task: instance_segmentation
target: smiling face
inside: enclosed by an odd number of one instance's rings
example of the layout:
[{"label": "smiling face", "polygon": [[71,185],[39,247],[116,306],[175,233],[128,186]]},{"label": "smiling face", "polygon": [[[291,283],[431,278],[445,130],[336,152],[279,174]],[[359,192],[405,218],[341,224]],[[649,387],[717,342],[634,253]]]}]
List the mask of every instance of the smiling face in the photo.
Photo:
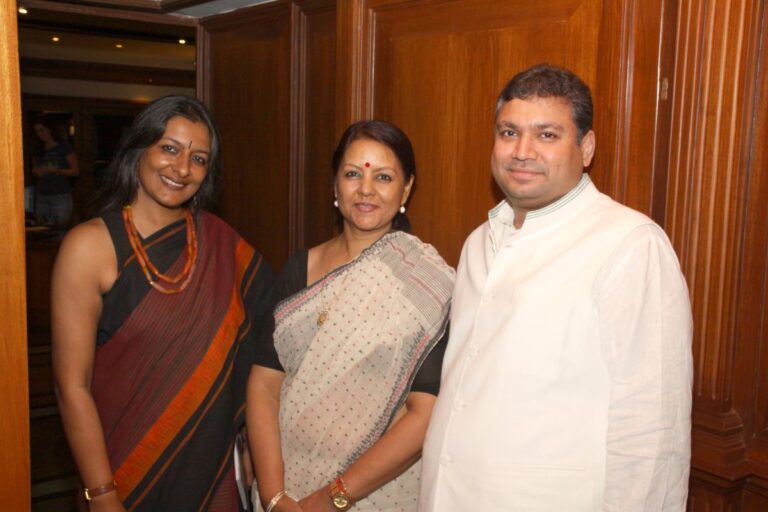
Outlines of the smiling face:
[{"label": "smiling face", "polygon": [[413,182],[413,178],[406,180],[401,164],[393,152],[385,145],[369,139],[357,139],[347,147],[337,171],[334,186],[336,198],[339,204],[339,210],[344,220],[345,230],[350,229],[367,233],[384,233],[390,229],[392,222],[400,207],[407,201]]},{"label": "smiling face", "polygon": [[504,104],[497,117],[491,163],[492,173],[497,183],[504,193],[508,202],[515,210],[515,217],[523,219],[526,212],[544,207],[556,201],[576,186],[580,179],[584,168],[590,164],[594,152],[595,142],[594,132],[590,130],[583,137],[581,141],[577,141],[577,128],[572,118],[571,107],[564,99],[555,97],[533,97],[529,99],[514,99]]},{"label": "smiling face", "polygon": [[165,131],[160,139],[145,150],[140,160],[138,174],[139,185],[135,202],[136,205],[158,206],[165,209],[177,210],[189,201],[196,193],[207,176],[210,150],[210,139],[208,129],[204,123],[191,121],[183,117],[175,116],[167,122]]}]

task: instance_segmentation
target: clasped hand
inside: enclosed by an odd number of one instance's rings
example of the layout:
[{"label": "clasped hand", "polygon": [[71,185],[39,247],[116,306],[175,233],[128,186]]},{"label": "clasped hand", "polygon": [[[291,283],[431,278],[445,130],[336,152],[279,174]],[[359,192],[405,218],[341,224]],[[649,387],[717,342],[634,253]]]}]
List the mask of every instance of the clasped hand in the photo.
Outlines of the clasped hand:
[{"label": "clasped hand", "polygon": [[323,487],[298,501],[298,502],[289,496],[286,496],[279,501],[273,512],[335,512],[330,500],[327,488]]}]

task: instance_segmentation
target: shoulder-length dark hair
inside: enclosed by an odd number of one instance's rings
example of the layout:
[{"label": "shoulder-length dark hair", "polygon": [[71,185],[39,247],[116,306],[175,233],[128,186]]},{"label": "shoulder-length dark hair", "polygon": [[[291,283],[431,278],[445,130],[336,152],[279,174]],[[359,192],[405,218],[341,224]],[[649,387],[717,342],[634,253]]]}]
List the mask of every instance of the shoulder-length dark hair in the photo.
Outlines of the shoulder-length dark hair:
[{"label": "shoulder-length dark hair", "polygon": [[94,211],[97,216],[109,211],[120,209],[134,200],[138,189],[138,168],[145,151],[162,137],[171,118],[179,116],[194,122],[203,122],[208,129],[210,140],[210,150],[207,175],[196,194],[187,205],[195,211],[210,204],[215,196],[220,164],[220,138],[218,130],[208,109],[198,100],[184,96],[172,95],[159,98],[146,105],[134,120],[130,128],[122,137],[113,159],[106,170],[104,181],[95,201]]},{"label": "shoulder-length dark hair", "polygon": [[[349,126],[342,135],[332,157],[332,169],[335,177],[339,170],[344,154],[349,146],[357,140],[366,139],[381,143],[386,146],[395,154],[401,165],[406,183],[416,175],[416,166],[415,157],[412,145],[406,134],[394,124],[380,120],[362,120]],[[404,214],[398,212],[392,223],[392,229],[410,232],[411,228],[410,222]]]}]

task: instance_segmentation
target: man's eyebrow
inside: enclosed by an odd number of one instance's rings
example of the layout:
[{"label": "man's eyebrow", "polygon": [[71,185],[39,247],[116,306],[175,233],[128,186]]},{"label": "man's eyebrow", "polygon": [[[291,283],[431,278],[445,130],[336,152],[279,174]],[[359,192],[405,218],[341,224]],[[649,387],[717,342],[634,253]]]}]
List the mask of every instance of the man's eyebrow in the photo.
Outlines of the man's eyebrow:
[{"label": "man's eyebrow", "polygon": [[499,129],[505,128],[518,129],[518,127],[515,123],[508,121],[500,121],[496,123],[496,128]]},{"label": "man's eyebrow", "polygon": [[541,123],[539,124],[535,124],[533,125],[536,129],[541,130],[550,130],[560,132],[564,132],[565,128],[561,125],[556,123]]},{"label": "man's eyebrow", "polygon": [[[542,122],[544,123],[535,123],[531,126],[537,130],[541,131],[545,130],[556,131],[560,133],[564,132],[565,130],[564,126],[556,123]],[[496,125],[496,129],[513,129],[519,131],[520,127],[516,124],[510,121],[499,121]]]}]

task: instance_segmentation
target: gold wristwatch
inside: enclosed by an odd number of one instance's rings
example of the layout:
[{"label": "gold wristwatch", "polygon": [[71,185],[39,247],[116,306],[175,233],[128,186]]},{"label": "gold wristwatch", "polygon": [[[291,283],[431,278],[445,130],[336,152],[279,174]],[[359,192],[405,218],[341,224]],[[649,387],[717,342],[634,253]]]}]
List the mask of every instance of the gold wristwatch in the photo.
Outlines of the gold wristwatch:
[{"label": "gold wristwatch", "polygon": [[329,493],[334,509],[341,511],[347,511],[352,507],[353,503],[348,493],[343,480],[340,475],[329,485]]}]

